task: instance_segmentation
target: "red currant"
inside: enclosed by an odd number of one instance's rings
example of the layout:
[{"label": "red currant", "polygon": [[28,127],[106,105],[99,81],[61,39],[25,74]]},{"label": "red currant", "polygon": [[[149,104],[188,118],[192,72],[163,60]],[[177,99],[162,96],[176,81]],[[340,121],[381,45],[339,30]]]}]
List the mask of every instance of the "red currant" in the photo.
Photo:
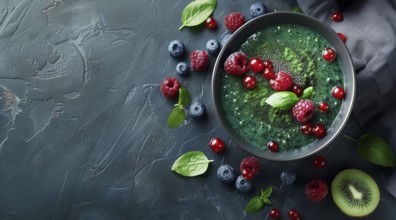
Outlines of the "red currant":
[{"label": "red currant", "polygon": [[313,129],[313,133],[315,137],[320,138],[324,137],[326,134],[327,133],[325,128],[323,124],[316,124]]},{"label": "red currant", "polygon": [[333,61],[336,57],[336,55],[335,51],[331,48],[326,48],[322,51],[322,55],[325,60],[329,62]]},{"label": "red currant", "polygon": [[244,86],[248,89],[254,89],[257,83],[257,81],[255,77],[253,76],[245,76],[243,80],[243,82]]},{"label": "red currant", "polygon": [[314,167],[318,169],[322,169],[325,168],[326,164],[326,162],[325,158],[324,158],[321,156],[316,156],[315,158],[314,156],[314,160],[313,163]]},{"label": "red currant", "polygon": [[267,146],[270,151],[273,152],[278,152],[279,150],[279,145],[278,143],[274,141],[269,141],[271,142],[268,142]]},{"label": "red currant", "polygon": [[340,86],[336,86],[332,88],[332,92],[331,92],[333,97],[340,100],[345,98],[346,94],[344,88]]},{"label": "red currant", "polygon": [[255,174],[252,169],[246,168],[242,170],[242,175],[244,179],[250,181],[248,180],[252,180],[255,175]]},{"label": "red currant", "polygon": [[341,12],[339,11],[334,11],[331,15],[331,19],[335,22],[341,22],[343,20],[343,16]]},{"label": "red currant", "polygon": [[338,37],[345,43],[347,38],[341,33],[337,33]]},{"label": "red currant", "polygon": [[296,209],[293,209],[293,208],[289,210],[288,215],[291,220],[301,220],[300,216]]},{"label": "red currant", "polygon": [[205,24],[205,25],[207,28],[212,30],[216,28],[217,24],[216,20],[212,17],[210,17],[206,19]]},{"label": "red currant", "polygon": [[209,147],[215,152],[218,153],[223,151],[225,147],[224,141],[221,138],[215,137],[216,138],[212,138],[209,143]]},{"label": "red currant", "polygon": [[274,208],[269,211],[269,216],[273,219],[279,219],[280,217],[280,210],[276,208]]},{"label": "red currant", "polygon": [[297,84],[294,84],[291,90],[291,91],[297,95],[297,96],[301,96],[303,92],[301,85]]},{"label": "red currant", "polygon": [[319,110],[322,112],[328,112],[329,108],[329,106],[327,102],[322,101],[322,102],[319,103]]},{"label": "red currant", "polygon": [[263,76],[267,79],[275,79],[275,74],[272,68],[265,68],[263,74]]},{"label": "red currant", "polygon": [[264,67],[264,65],[262,59],[258,57],[254,57],[249,60],[249,68],[252,72],[256,72],[257,73],[263,71]]},{"label": "red currant", "polygon": [[264,68],[268,68],[273,69],[273,64],[271,60],[266,60],[263,62]]},{"label": "red currant", "polygon": [[311,123],[307,122],[303,124],[300,127],[301,132],[306,135],[311,135],[313,132],[313,125]]}]

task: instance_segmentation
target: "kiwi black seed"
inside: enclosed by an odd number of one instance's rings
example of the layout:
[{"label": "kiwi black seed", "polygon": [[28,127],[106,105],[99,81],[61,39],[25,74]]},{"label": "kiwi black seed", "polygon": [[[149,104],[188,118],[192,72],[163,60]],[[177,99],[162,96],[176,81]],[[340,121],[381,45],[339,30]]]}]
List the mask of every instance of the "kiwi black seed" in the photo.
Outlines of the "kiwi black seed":
[{"label": "kiwi black seed", "polygon": [[337,206],[347,215],[355,217],[359,217],[366,216],[373,212],[377,206],[379,202],[380,196],[380,192],[378,186],[372,177],[366,173],[360,170],[356,169],[347,169],[338,173],[333,180],[331,185],[332,195],[334,201]]}]

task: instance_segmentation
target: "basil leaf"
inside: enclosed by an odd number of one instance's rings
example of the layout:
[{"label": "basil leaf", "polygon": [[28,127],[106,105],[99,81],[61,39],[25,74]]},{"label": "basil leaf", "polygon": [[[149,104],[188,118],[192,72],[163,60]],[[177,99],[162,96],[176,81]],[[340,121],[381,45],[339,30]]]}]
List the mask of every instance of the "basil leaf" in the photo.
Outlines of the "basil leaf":
[{"label": "basil leaf", "polygon": [[171,170],[183,176],[190,177],[191,177],[203,174],[207,170],[209,163],[213,161],[214,160],[208,160],[208,159],[203,152],[199,151],[190,151],[180,156],[174,163],[171,168]]},{"label": "basil leaf", "polygon": [[179,106],[175,106],[175,107],[168,118],[167,123],[168,127],[173,128],[179,127],[184,121],[186,114],[184,110],[184,109]]},{"label": "basil leaf", "polygon": [[363,135],[358,139],[357,144],[358,144],[357,151],[359,155],[370,162],[381,166],[388,167],[395,167],[396,163],[394,155],[391,149],[386,140],[379,136],[374,134],[369,133]]},{"label": "basil leaf", "polygon": [[308,87],[305,89],[304,90],[302,96],[301,94],[301,99],[309,99],[313,93],[313,87],[311,86],[309,87]]},{"label": "basil leaf", "polygon": [[263,191],[262,190],[261,197],[262,198],[267,198],[271,195],[272,191],[272,187],[271,186],[267,188]]},{"label": "basil leaf", "polygon": [[265,203],[264,204],[268,205],[272,205],[272,201],[268,198],[264,198],[261,200]]},{"label": "basil leaf", "polygon": [[211,15],[215,8],[217,3],[217,0],[195,0],[186,6],[183,11],[181,15],[182,26],[178,29],[181,30],[181,29],[186,26],[190,26],[189,27],[198,25],[202,23]]},{"label": "basil leaf", "polygon": [[275,108],[278,108],[282,110],[288,110],[292,108],[299,100],[296,94],[292,92],[288,91],[282,91],[280,92],[276,92],[269,97],[265,102]]},{"label": "basil leaf", "polygon": [[178,104],[182,107],[187,105],[190,101],[190,95],[187,89],[183,87],[180,87],[179,90]]},{"label": "basil leaf", "polygon": [[244,209],[245,212],[250,214],[253,213],[259,212],[265,205],[265,204],[262,199],[258,196],[255,196],[248,202]]}]

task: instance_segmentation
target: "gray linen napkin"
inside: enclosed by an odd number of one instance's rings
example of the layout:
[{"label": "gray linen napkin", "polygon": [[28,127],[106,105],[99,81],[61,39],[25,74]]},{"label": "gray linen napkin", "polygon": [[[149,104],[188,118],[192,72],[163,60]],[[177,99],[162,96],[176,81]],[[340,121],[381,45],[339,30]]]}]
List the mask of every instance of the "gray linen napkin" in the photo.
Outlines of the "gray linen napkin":
[{"label": "gray linen napkin", "polygon": [[[331,27],[337,32],[343,33],[347,38],[346,44],[353,58],[356,75],[357,93],[353,114],[361,126],[366,130],[375,130],[388,140],[396,153],[396,109],[395,105],[396,101],[396,0],[351,0],[346,6],[338,3],[333,0],[297,0],[299,6],[304,13],[320,20]],[[386,187],[391,194],[396,198],[396,172],[389,179]],[[331,13],[335,10],[341,10],[344,18],[343,22],[333,22],[331,19]]]}]

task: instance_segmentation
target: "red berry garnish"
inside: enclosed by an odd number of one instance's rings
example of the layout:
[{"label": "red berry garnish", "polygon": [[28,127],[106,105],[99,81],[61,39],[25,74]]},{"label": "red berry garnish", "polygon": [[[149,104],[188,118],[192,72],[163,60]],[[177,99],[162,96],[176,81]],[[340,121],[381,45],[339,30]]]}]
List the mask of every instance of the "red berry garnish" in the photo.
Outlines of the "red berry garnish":
[{"label": "red berry garnish", "polygon": [[190,56],[191,70],[196,71],[202,71],[206,70],[209,65],[209,59],[207,51],[201,50],[193,50],[192,52],[191,50]]},{"label": "red berry garnish", "polygon": [[205,24],[205,25],[207,28],[212,30],[216,28],[217,24],[216,20],[212,17],[210,17],[206,19]]},{"label": "red berry garnish", "polygon": [[326,162],[325,158],[324,158],[321,156],[316,156],[314,157],[313,166],[318,169],[322,169],[325,168],[326,164]]},{"label": "red berry garnish", "polygon": [[315,107],[314,103],[310,100],[306,99],[302,99],[296,103],[292,108],[292,114],[297,121],[301,123],[304,123],[308,121],[314,116],[315,112]]},{"label": "red berry garnish", "polygon": [[263,71],[264,67],[264,65],[262,59],[258,57],[254,57],[249,60],[249,68],[252,72],[256,72],[257,73]]},{"label": "red berry garnish", "polygon": [[300,215],[297,211],[297,210],[292,208],[292,209],[289,210],[288,215],[291,220],[301,220]]},{"label": "red berry garnish", "polygon": [[320,138],[324,137],[326,134],[327,133],[325,128],[323,124],[316,124],[313,129],[313,133],[315,137]]},{"label": "red berry garnish", "polygon": [[307,122],[303,123],[300,127],[301,132],[306,135],[311,135],[313,132],[313,125],[311,123]]},{"label": "red berry garnish", "polygon": [[335,22],[341,22],[343,20],[343,16],[341,12],[339,11],[334,11],[331,15],[331,19]]},{"label": "red berry garnish", "polygon": [[273,219],[275,220],[280,218],[280,210],[276,208],[272,208],[269,212],[269,216]]},{"label": "red berry garnish", "polygon": [[218,153],[223,151],[225,147],[224,141],[221,138],[215,137],[216,138],[212,138],[209,143],[209,147],[215,152]]},{"label": "red berry garnish", "polygon": [[245,18],[243,14],[239,12],[234,12],[225,16],[225,23],[226,29],[232,32],[234,32],[235,31],[245,23]]},{"label": "red berry garnish", "polygon": [[275,74],[272,68],[265,68],[263,74],[263,76],[267,79],[275,79]]},{"label": "red berry garnish", "polygon": [[322,112],[328,112],[329,108],[329,106],[327,102],[322,101],[322,102],[319,103],[319,110]]},{"label": "red berry garnish", "polygon": [[338,37],[345,43],[347,38],[345,37],[346,36],[341,33],[337,33]]},{"label": "red berry garnish", "polygon": [[255,175],[256,175],[253,171],[252,169],[246,168],[242,170],[242,175],[244,179],[250,181],[248,180],[252,180]]},{"label": "red berry garnish", "polygon": [[267,147],[271,152],[279,152],[279,144],[275,141],[272,140],[268,142]]},{"label": "red berry garnish", "polygon": [[248,177],[252,176],[250,179],[259,173],[260,169],[260,162],[256,157],[250,156],[251,157],[247,157],[243,158],[240,164],[240,170],[243,176],[244,171],[246,174],[244,175]]},{"label": "red berry garnish", "polygon": [[173,99],[177,97],[179,93],[179,90],[180,86],[179,82],[176,78],[172,77],[168,77],[170,78],[165,78],[162,82],[160,86],[160,90],[164,97],[168,99]]},{"label": "red berry garnish", "polygon": [[276,91],[286,91],[290,89],[292,87],[293,83],[293,79],[291,75],[288,72],[284,71],[279,71],[279,72],[275,74],[275,78],[274,79],[270,79],[270,86]]},{"label": "red berry garnish", "polygon": [[291,91],[297,95],[298,97],[302,95],[303,91],[302,87],[300,87],[302,86],[298,84],[294,84],[292,87]]},{"label": "red berry garnish", "polygon": [[336,86],[334,87],[333,87],[331,92],[333,97],[340,100],[345,98],[346,94],[344,88],[340,86]]},{"label": "red berry garnish", "polygon": [[229,74],[236,76],[243,76],[248,70],[248,62],[247,58],[245,54],[239,51],[238,51],[229,55],[224,63],[224,70]]},{"label": "red berry garnish", "polygon": [[328,193],[328,187],[325,181],[321,180],[312,180],[312,181],[305,185],[305,192],[308,199],[314,202],[319,202],[323,200],[326,196]]},{"label": "red berry garnish", "polygon": [[245,76],[243,80],[243,86],[244,84],[245,88],[250,89],[254,89],[257,83],[257,81],[255,77],[253,76]]},{"label": "red berry garnish", "polygon": [[273,69],[273,64],[271,60],[266,60],[263,62],[264,68],[268,68]]},{"label": "red berry garnish", "polygon": [[326,48],[322,51],[322,55],[325,60],[329,62],[333,61],[336,57],[336,55],[335,51],[331,48]]}]

